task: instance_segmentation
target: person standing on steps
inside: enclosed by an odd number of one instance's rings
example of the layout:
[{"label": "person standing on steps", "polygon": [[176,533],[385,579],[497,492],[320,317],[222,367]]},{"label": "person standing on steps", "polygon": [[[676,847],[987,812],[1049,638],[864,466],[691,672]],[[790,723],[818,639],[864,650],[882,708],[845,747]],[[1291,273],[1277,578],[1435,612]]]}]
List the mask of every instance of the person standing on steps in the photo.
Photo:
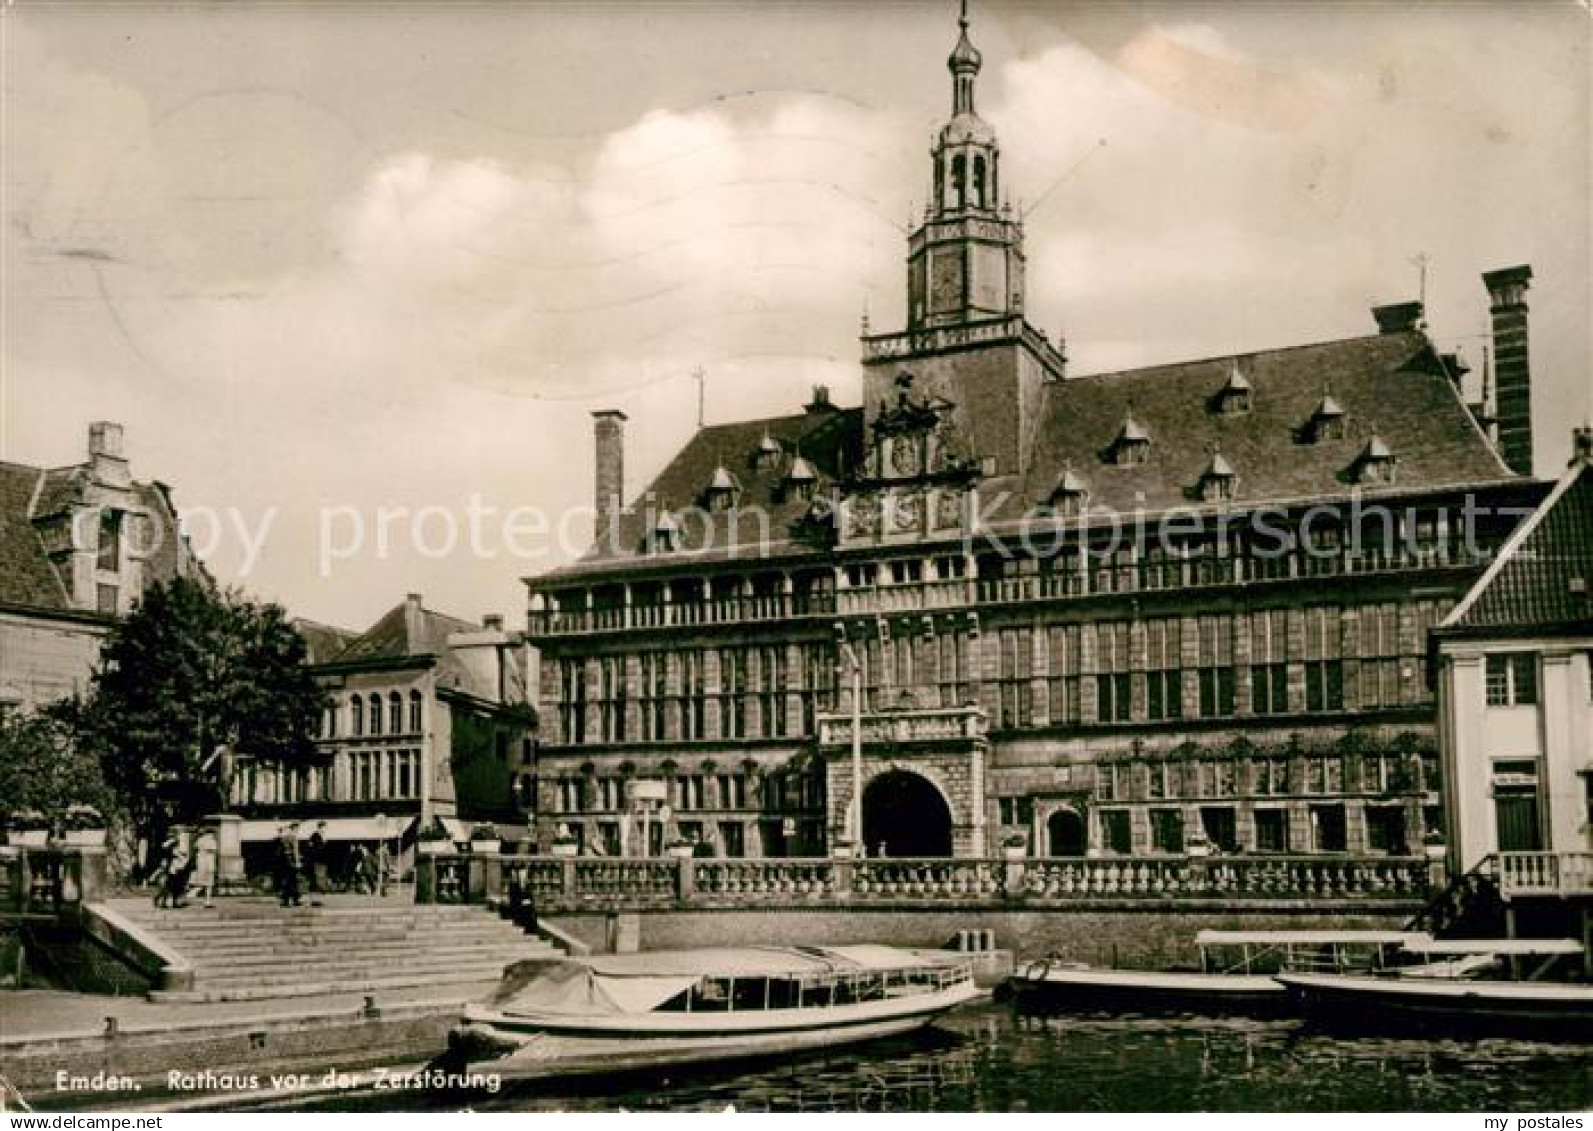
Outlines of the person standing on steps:
[{"label": "person standing on steps", "polygon": [[209,829],[203,829],[196,834],[193,847],[194,867],[191,889],[203,907],[213,907],[219,849],[216,833]]},{"label": "person standing on steps", "polygon": [[302,905],[299,875],[301,863],[297,834],[298,826],[296,822],[291,822],[283,826],[278,838],[278,892],[281,905],[286,907]]},{"label": "person standing on steps", "polygon": [[327,842],[325,837],[326,821],[321,821],[316,826],[305,846],[304,860],[312,906],[320,904],[320,897],[328,890],[327,871]]}]

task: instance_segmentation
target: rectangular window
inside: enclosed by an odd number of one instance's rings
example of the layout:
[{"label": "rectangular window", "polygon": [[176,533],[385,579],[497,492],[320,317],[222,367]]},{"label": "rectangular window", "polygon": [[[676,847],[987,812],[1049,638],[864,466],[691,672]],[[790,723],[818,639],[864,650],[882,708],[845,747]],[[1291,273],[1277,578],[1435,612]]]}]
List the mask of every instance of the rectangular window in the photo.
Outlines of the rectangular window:
[{"label": "rectangular window", "polygon": [[119,572],[121,563],[122,523],[122,512],[111,510],[101,511],[98,538],[96,566],[98,570],[108,572]]},{"label": "rectangular window", "polygon": [[1131,720],[1131,675],[1128,673],[1097,675],[1098,717],[1101,722],[1126,722]]},{"label": "rectangular window", "polygon": [[1177,809],[1153,809],[1149,811],[1152,836],[1152,848],[1154,852],[1173,854],[1182,853],[1184,845],[1182,812]]},{"label": "rectangular window", "polygon": [[1344,710],[1343,663],[1339,660],[1308,661],[1305,666],[1307,701],[1307,710],[1315,712]]},{"label": "rectangular window", "polygon": [[1126,810],[1104,810],[1099,813],[1101,835],[1104,848],[1113,853],[1126,855],[1132,853],[1132,844],[1130,816]]},{"label": "rectangular window", "polygon": [[1281,809],[1259,809],[1254,812],[1256,839],[1256,850],[1260,852],[1283,853],[1288,851],[1288,811]]},{"label": "rectangular window", "polygon": [[1049,628],[1049,677],[1048,681],[1049,719],[1052,724],[1077,724],[1080,720],[1080,631],[1078,625],[1054,625]]},{"label": "rectangular window", "polygon": [[1368,845],[1371,850],[1398,855],[1406,853],[1408,849],[1405,833],[1405,818],[1403,806],[1369,806],[1366,811]]},{"label": "rectangular window", "polygon": [[1200,812],[1201,821],[1206,837],[1222,852],[1233,852],[1238,850],[1236,814],[1232,807],[1224,806],[1202,808]]},{"label": "rectangular window", "polygon": [[1486,704],[1492,706],[1512,706],[1535,705],[1539,702],[1537,655],[1529,652],[1489,653],[1485,661],[1485,684]]},{"label": "rectangular window", "polygon": [[1283,663],[1252,665],[1251,672],[1252,709],[1255,714],[1283,714],[1288,712],[1287,693],[1287,665]]},{"label": "rectangular window", "polygon": [[[584,660],[563,660],[561,664],[561,731],[566,743],[578,744],[586,742],[586,706],[587,696],[585,664]],[[379,705],[373,712],[372,734],[379,729]]]},{"label": "rectangular window", "polygon": [[1182,714],[1182,642],[1181,621],[1177,618],[1157,618],[1146,621],[1147,659],[1147,717],[1151,720],[1178,719]]},{"label": "rectangular window", "polygon": [[1310,810],[1313,846],[1319,852],[1343,852],[1346,847],[1346,834],[1345,811],[1343,805],[1313,805]]},{"label": "rectangular window", "polygon": [[97,611],[102,614],[109,615],[114,615],[117,611],[119,595],[118,587],[114,585],[100,584],[97,587]]},{"label": "rectangular window", "polygon": [[1031,631],[1027,629],[1003,629],[999,635],[999,709],[997,725],[1004,728],[1025,727],[1032,724],[1031,645]]},{"label": "rectangular window", "polygon": [[1132,719],[1132,691],[1130,626],[1126,621],[1097,626],[1097,715],[1100,722],[1126,722]]},{"label": "rectangular window", "polygon": [[746,696],[747,684],[746,651],[742,649],[725,649],[720,652],[721,682],[721,722],[722,736],[728,738],[741,738],[746,736]]}]

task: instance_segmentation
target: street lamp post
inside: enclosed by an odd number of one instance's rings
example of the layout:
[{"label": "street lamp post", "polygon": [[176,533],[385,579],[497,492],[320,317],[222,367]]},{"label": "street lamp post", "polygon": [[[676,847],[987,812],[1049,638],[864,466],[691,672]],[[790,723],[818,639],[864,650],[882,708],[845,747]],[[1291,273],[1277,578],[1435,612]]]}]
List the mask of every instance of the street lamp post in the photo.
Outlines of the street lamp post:
[{"label": "street lamp post", "polygon": [[861,824],[862,758],[861,719],[861,666],[855,651],[843,635],[839,640],[840,650],[851,671],[851,748],[852,794],[846,817],[846,835],[856,851],[862,847]]}]

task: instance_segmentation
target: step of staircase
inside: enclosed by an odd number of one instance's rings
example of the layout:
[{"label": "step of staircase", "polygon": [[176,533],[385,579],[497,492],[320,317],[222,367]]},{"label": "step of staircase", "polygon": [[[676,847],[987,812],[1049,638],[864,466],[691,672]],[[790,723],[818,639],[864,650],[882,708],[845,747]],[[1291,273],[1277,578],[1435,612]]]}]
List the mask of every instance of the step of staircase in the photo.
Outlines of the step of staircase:
[{"label": "step of staircase", "polygon": [[109,908],[159,940],[166,949],[183,957],[194,970],[192,989],[152,992],[152,1000],[180,1002],[253,1001],[316,995],[495,982],[507,965],[527,959],[555,957],[556,948],[480,906],[418,906],[392,900],[329,898],[327,906],[284,908],[265,900],[224,900],[209,908],[157,909],[144,900],[110,900]]}]

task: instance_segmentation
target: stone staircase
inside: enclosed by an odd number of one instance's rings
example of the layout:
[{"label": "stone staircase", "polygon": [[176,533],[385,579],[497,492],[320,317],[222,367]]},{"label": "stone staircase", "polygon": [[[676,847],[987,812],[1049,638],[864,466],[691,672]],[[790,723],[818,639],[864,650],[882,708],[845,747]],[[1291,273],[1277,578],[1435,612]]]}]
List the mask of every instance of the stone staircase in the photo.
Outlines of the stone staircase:
[{"label": "stone staircase", "polygon": [[484,907],[330,898],[323,907],[282,908],[269,900],[227,899],[210,908],[156,909],[145,899],[112,899],[104,905],[186,960],[194,969],[193,989],[151,992],[151,999],[169,1001],[243,1001],[494,982],[509,963],[531,958],[557,956],[557,949]]}]

